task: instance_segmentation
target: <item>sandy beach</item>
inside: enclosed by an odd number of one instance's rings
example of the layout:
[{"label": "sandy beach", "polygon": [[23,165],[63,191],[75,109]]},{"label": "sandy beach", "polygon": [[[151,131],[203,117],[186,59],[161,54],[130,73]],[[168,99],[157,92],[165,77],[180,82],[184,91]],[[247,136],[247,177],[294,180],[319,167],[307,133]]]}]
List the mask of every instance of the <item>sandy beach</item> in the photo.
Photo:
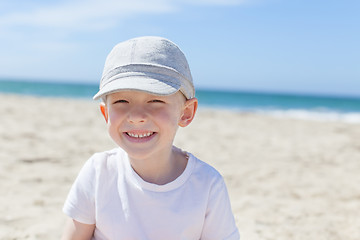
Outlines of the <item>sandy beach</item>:
[{"label": "sandy beach", "polygon": [[[360,123],[327,122],[282,118],[245,113],[200,108],[195,120],[189,127],[180,130],[174,144],[193,153],[199,158],[209,163],[218,169],[226,180],[237,224],[242,240],[360,240]],[[0,95],[0,240],[48,240],[60,238],[66,217],[61,209],[70,187],[85,161],[94,153],[115,147],[105,129],[105,124],[98,109],[98,103],[90,100],[56,99],[9,95]]]}]

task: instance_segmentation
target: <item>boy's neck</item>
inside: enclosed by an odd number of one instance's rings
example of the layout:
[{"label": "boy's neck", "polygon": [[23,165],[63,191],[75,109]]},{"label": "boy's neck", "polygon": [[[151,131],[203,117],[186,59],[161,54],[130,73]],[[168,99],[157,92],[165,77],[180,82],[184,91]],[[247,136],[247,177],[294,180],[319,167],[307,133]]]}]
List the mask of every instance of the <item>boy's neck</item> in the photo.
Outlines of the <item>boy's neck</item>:
[{"label": "boy's neck", "polygon": [[155,156],[151,158],[145,159],[132,159],[130,156],[129,159],[130,163],[135,172],[146,182],[153,183],[159,185],[164,185],[173,181],[181,175],[184,171],[186,167],[187,163],[187,155],[179,149],[174,146],[170,151],[170,152],[161,156]]}]

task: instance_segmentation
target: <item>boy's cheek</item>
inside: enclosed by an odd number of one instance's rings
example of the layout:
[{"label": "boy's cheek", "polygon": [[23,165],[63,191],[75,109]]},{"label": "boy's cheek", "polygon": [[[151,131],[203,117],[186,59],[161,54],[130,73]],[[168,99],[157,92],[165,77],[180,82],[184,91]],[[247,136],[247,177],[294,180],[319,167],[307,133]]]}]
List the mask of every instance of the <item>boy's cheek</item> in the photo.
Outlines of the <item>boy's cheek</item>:
[{"label": "boy's cheek", "polygon": [[120,129],[115,128],[115,126],[110,123],[108,123],[107,126],[107,130],[110,137],[117,143],[119,142],[117,141],[119,137],[119,136],[121,133],[122,132],[118,130]]}]

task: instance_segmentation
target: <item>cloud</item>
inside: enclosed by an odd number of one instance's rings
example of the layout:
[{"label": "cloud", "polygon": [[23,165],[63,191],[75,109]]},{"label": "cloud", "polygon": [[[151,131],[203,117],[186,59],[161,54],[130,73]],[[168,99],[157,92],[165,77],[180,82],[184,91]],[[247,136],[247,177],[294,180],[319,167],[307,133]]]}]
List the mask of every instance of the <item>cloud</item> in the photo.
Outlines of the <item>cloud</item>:
[{"label": "cloud", "polygon": [[250,0],[150,0],[72,0],[53,3],[42,2],[36,6],[36,1],[27,8],[20,9],[7,6],[10,11],[0,16],[0,29],[9,29],[15,27],[21,27],[41,29],[45,28],[70,31],[96,31],[111,28],[123,22],[128,18],[141,14],[158,14],[167,13],[181,9],[184,5],[226,5],[224,6],[244,4]]},{"label": "cloud", "polygon": [[[175,12],[181,12],[193,6],[210,6],[243,4],[244,0],[65,0],[51,1],[41,0],[25,1],[15,0],[13,1],[0,1],[0,48],[1,56],[0,63],[2,67],[0,75],[15,76],[23,75],[45,77],[54,74],[59,78],[68,78],[83,74],[96,75],[94,64],[101,62],[94,58],[83,60],[83,55],[88,53],[90,49],[105,47],[104,38],[96,38],[114,32],[120,32],[127,23],[133,19],[140,19],[144,15],[163,15]],[[77,67],[80,61],[88,61],[81,64],[87,67],[87,70],[79,71]],[[152,26],[146,24],[146,33]],[[20,65],[22,70],[18,70]],[[70,69],[74,69],[72,74]]]},{"label": "cloud", "polygon": [[16,12],[11,12],[0,16],[0,28],[22,27],[37,28],[51,28],[73,30],[79,31],[99,30],[108,28],[130,16],[145,13],[160,13],[173,11],[173,6],[162,0],[153,1],[139,0],[97,0],[85,1],[82,0],[78,1],[72,1],[62,2],[55,5],[42,5],[36,6],[29,10]]},{"label": "cloud", "polygon": [[[187,0],[186,2],[190,4],[197,5],[204,5],[208,6],[215,5],[230,6],[246,4],[250,2],[250,0],[192,0]],[[251,0],[253,1],[255,0]]]}]

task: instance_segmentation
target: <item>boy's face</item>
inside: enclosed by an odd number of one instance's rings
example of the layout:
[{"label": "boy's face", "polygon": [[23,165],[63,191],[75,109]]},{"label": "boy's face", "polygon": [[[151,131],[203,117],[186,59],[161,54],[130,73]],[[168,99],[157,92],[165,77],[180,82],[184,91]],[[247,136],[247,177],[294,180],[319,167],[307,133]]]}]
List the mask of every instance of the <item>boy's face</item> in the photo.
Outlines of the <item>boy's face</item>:
[{"label": "boy's face", "polygon": [[144,159],[154,157],[160,157],[167,154],[171,151],[173,142],[178,126],[185,127],[192,121],[198,104],[196,99],[186,100],[180,91],[170,96],[159,96],[137,91],[121,91],[107,95],[106,103],[101,105],[101,109],[107,122],[109,134],[116,143],[127,152],[130,158],[137,159]]}]

